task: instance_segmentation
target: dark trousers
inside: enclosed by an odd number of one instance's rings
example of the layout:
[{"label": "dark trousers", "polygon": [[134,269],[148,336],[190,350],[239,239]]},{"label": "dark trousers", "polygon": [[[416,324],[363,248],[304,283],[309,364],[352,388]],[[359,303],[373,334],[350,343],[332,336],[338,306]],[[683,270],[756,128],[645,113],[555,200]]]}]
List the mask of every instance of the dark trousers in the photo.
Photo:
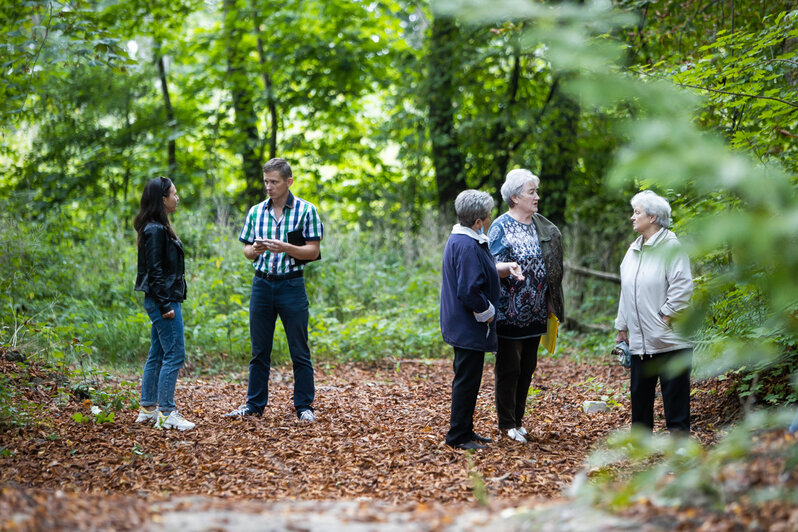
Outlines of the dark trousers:
[{"label": "dark trousers", "polygon": [[452,385],[452,393],[450,423],[450,428],[446,436],[446,444],[452,446],[472,441],[474,436],[473,423],[473,417],[480,387],[483,369],[484,357],[484,352],[470,350],[454,347],[454,360],[453,364],[454,374]]},{"label": "dark trousers", "polygon": [[[654,404],[656,384],[660,380],[667,429],[672,432],[681,432],[688,435],[690,431],[690,371],[693,350],[688,348],[654,355],[632,355],[630,392],[631,396],[632,424],[654,430]],[[677,367],[675,374],[673,367]]]},{"label": "dark trousers", "polygon": [[532,377],[537,365],[537,353],[540,337],[529,338],[520,340],[500,338],[498,340],[498,350],[496,354],[495,373],[495,398],[499,429],[504,430],[521,427],[526,405],[526,401]]},{"label": "dark trousers", "polygon": [[306,410],[312,410],[312,405],[315,395],[314,377],[308,342],[309,305],[305,289],[304,278],[271,281],[258,277],[253,277],[250,305],[250,329],[252,356],[249,368],[249,380],[247,396],[247,406],[252,411],[261,413],[268,403],[268,385],[271,363],[271,356],[276,319],[278,315],[283,323],[293,367],[294,387],[293,400],[297,413]]}]

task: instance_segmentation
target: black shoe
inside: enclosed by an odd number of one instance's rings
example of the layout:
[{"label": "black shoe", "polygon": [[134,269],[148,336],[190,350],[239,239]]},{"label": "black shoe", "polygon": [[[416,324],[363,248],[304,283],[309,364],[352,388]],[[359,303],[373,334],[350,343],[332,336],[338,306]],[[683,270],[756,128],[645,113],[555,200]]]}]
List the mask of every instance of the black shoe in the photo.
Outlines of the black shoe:
[{"label": "black shoe", "polygon": [[473,433],[472,437],[473,441],[474,441],[481,444],[493,443],[493,440],[490,438],[481,436],[475,433]]},{"label": "black shoe", "polygon": [[480,450],[488,448],[481,444],[474,441],[470,441],[465,443],[455,444],[454,448],[462,450]]}]

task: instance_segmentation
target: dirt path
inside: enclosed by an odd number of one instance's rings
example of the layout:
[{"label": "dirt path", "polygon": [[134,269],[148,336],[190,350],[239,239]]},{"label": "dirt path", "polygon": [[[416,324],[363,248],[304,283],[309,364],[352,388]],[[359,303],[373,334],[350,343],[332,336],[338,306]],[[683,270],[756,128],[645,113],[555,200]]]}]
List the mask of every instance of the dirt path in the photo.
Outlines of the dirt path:
[{"label": "dirt path", "polygon": [[[542,358],[534,379],[527,422],[532,438],[523,446],[501,437],[495,427],[491,365],[487,364],[476,414],[476,430],[497,440],[487,450],[471,455],[448,448],[442,443],[448,425],[451,372],[449,361],[409,361],[383,366],[344,365],[317,369],[317,424],[300,425],[291,409],[291,374],[273,373],[270,406],[261,418],[225,419],[220,416],[242,402],[246,382],[221,377],[181,379],[176,395],[183,414],[198,425],[192,432],[162,431],[134,423],[135,411],[118,413],[114,424],[75,423],[71,416],[76,411],[86,412],[88,405],[71,403],[62,408],[51,403],[52,425],[2,435],[2,444],[11,455],[2,458],[1,484],[7,505],[0,501],[0,518],[7,519],[15,510],[22,522],[34,523],[40,512],[63,513],[63,522],[77,503],[76,520],[116,515],[121,520],[105,528],[114,529],[168,526],[160,529],[201,530],[167,520],[162,515],[179,516],[180,503],[199,516],[204,506],[220,505],[232,512],[225,519],[248,513],[238,509],[250,504],[259,505],[251,513],[272,512],[276,515],[301,506],[310,517],[319,501],[341,501],[342,522],[371,508],[360,521],[380,523],[381,508],[391,507],[404,531],[420,513],[425,527],[439,514],[440,527],[449,526],[478,500],[490,503],[493,510],[475,514],[477,521],[501,515],[497,510],[531,501],[554,501],[571,481],[588,453],[608,432],[628,424],[628,404],[622,391],[628,377],[620,367],[576,364],[564,359]],[[724,411],[703,400],[696,415],[696,437],[709,442]],[[620,404],[606,413],[584,414],[580,407],[584,400],[597,400],[604,396]]]}]

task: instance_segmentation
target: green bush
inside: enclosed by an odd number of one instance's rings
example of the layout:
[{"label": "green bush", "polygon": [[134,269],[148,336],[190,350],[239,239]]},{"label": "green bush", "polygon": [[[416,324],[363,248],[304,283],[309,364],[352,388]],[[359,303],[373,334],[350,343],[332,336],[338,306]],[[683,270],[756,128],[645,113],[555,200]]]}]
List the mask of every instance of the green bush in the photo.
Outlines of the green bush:
[{"label": "green bush", "polygon": [[[134,291],[136,268],[135,232],[124,215],[112,210],[90,223],[77,219],[73,211],[53,209],[39,223],[18,223],[4,213],[0,239],[4,252],[0,262],[3,286],[1,315],[3,327],[0,344],[24,344],[28,352],[52,359],[58,345],[70,345],[75,337],[89,350],[84,355],[91,364],[141,367],[149,348],[149,320],[142,306],[143,294]],[[429,357],[448,353],[439,335],[438,302],[441,257],[447,231],[430,221],[431,231],[424,235],[399,235],[389,229],[341,233],[329,222],[323,246],[323,260],[309,265],[306,270],[308,296],[311,302],[310,329],[313,357],[330,360],[374,360],[386,357]],[[240,214],[233,216],[208,207],[176,214],[174,224],[186,250],[188,297],[183,307],[188,358],[197,369],[213,371],[228,365],[244,367],[250,353],[248,311],[252,266],[244,257],[238,237]],[[289,360],[287,345],[278,320],[273,356],[276,365]],[[63,354],[74,362],[78,359],[68,352]]]}]

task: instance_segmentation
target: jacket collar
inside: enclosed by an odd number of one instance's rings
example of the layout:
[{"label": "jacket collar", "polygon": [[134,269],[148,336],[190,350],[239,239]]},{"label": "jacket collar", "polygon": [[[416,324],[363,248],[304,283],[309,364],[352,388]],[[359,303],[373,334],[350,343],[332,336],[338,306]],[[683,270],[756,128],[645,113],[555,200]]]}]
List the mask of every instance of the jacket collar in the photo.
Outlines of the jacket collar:
[{"label": "jacket collar", "polygon": [[538,239],[541,241],[548,241],[552,239],[551,234],[549,228],[553,224],[540,214],[534,213],[532,218],[532,222],[535,226],[536,231],[538,235]]},{"label": "jacket collar", "polygon": [[469,227],[465,227],[459,224],[455,224],[452,229],[451,234],[458,234],[468,236],[474,239],[480,244],[489,244],[489,237],[485,234],[479,234]]},{"label": "jacket collar", "polygon": [[668,230],[664,228],[660,228],[660,230],[653,235],[643,244],[643,238],[641,234],[631,245],[632,249],[636,251],[640,251],[644,245],[648,247],[653,247],[657,245],[664,240],[668,232]]}]

